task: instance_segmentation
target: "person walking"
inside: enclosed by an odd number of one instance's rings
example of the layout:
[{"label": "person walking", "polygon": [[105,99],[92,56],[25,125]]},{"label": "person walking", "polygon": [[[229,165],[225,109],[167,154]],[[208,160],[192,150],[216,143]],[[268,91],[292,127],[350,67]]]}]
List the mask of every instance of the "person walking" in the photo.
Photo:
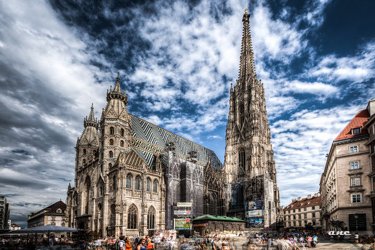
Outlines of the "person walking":
[{"label": "person walking", "polygon": [[131,243],[128,237],[126,237],[125,240],[125,250],[132,250],[133,248]]}]

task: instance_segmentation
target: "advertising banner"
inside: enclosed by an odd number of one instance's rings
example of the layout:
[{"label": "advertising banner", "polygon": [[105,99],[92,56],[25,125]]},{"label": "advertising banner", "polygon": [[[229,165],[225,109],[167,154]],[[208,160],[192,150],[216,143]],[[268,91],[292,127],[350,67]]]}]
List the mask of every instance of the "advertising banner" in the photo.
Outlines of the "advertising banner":
[{"label": "advertising banner", "polygon": [[246,218],[247,224],[248,222],[250,226],[255,227],[262,227],[264,223],[264,221],[263,217],[249,217],[251,218]]},{"label": "advertising banner", "polygon": [[175,230],[191,230],[191,222],[190,218],[182,218],[180,219],[174,219],[174,224]]},{"label": "advertising banner", "polygon": [[249,210],[251,211],[246,211],[246,212],[245,216],[248,217],[262,217],[263,215],[263,210]]},{"label": "advertising banner", "polygon": [[174,215],[190,215],[191,214],[191,210],[174,210]]}]

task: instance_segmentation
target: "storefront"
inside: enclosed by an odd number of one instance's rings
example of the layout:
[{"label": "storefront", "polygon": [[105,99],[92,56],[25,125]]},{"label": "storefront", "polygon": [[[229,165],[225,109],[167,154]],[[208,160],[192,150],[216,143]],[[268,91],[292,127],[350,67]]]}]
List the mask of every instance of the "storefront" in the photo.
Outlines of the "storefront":
[{"label": "storefront", "polygon": [[201,236],[215,232],[234,231],[243,231],[245,228],[245,221],[237,218],[236,217],[218,216],[207,215],[203,215],[193,219],[193,225],[192,225],[194,232],[198,232]]}]

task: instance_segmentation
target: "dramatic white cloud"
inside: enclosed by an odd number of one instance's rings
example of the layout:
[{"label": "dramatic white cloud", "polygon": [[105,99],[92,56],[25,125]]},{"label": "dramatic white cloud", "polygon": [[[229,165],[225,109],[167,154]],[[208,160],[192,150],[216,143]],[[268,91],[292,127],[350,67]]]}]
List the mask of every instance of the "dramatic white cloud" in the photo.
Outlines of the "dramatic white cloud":
[{"label": "dramatic white cloud", "polygon": [[[90,65],[90,54],[85,53],[86,45],[77,37],[58,18],[50,6],[44,1],[29,2],[25,1],[0,1],[1,12],[0,19],[1,28],[0,33],[1,44],[0,49],[0,83],[3,90],[0,95],[1,117],[1,134],[0,153],[3,159],[0,166],[1,194],[17,193],[10,198],[12,215],[17,218],[29,212],[40,208],[40,204],[46,205],[59,199],[65,200],[65,195],[67,183],[74,178],[74,152],[73,147],[76,137],[80,135],[83,116],[88,114],[90,105],[93,101],[96,107],[104,105],[106,85],[97,84],[96,77],[106,78],[106,73],[101,73],[100,69]],[[29,205],[25,207],[24,201],[29,201]]]},{"label": "dramatic white cloud", "polygon": [[275,149],[275,156],[278,172],[278,182],[282,191],[281,193],[283,204],[286,205],[291,199],[319,191],[319,186],[320,176],[324,169],[326,157],[325,156],[329,151],[332,142],[339,133],[354,116],[358,111],[364,108],[363,106],[353,106],[343,105],[338,107],[316,110],[302,110],[293,114],[289,119],[279,120],[271,125],[271,130],[273,134],[272,142]]},{"label": "dramatic white cloud", "polygon": [[375,43],[370,41],[364,48],[360,50],[359,54],[352,56],[342,57],[338,57],[334,55],[330,55],[322,58],[316,66],[309,70],[309,75],[314,77],[318,77],[318,79],[323,79],[336,82],[343,80],[348,80],[354,82],[361,82],[374,77],[375,75],[374,71],[375,67]]}]

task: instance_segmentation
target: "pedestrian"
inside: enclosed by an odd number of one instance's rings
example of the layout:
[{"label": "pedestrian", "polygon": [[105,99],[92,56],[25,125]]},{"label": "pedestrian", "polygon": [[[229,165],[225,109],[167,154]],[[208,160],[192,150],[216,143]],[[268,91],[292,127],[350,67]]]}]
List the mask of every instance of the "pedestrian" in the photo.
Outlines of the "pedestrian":
[{"label": "pedestrian", "polygon": [[132,250],[133,248],[131,243],[128,237],[126,237],[125,240],[125,250]]},{"label": "pedestrian", "polygon": [[146,250],[146,245],[145,247],[146,242],[145,239],[141,239],[138,244],[136,250]]},{"label": "pedestrian", "polygon": [[312,239],[311,235],[308,235],[307,238],[307,245],[310,249],[312,246]]}]

